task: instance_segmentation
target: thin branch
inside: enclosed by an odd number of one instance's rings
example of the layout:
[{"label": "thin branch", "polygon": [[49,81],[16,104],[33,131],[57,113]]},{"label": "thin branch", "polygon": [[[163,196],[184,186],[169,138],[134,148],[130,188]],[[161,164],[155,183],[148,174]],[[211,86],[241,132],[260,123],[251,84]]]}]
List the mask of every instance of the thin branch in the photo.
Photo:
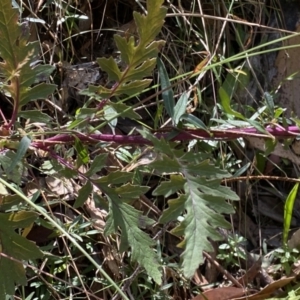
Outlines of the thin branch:
[{"label": "thin branch", "polygon": [[243,180],[241,181],[266,180],[280,181],[291,182],[300,183],[300,179],[296,178],[283,177],[277,176],[258,175],[253,175],[255,176],[243,176],[230,178],[224,179],[223,178],[222,182],[227,183]]}]

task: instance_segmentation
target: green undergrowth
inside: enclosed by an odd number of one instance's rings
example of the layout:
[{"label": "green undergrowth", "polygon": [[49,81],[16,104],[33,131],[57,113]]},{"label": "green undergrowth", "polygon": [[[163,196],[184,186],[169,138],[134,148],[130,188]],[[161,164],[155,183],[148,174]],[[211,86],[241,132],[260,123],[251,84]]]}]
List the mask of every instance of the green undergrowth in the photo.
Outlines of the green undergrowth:
[{"label": "green undergrowth", "polygon": [[[56,115],[43,105],[46,99],[55,99],[57,87],[52,76],[55,67],[49,64],[40,64],[38,57],[40,49],[38,42],[29,42],[29,31],[25,23],[19,21],[19,11],[11,6],[11,0],[2,0],[0,4],[0,23],[1,91],[12,104],[11,115],[1,128],[0,141],[0,271],[0,300],[16,293],[24,297],[30,294],[41,299],[50,299],[70,295],[75,291],[90,296],[86,288],[98,283],[97,291],[101,297],[107,292],[110,298],[117,294],[128,300],[121,274],[126,274],[123,279],[140,268],[146,272],[142,284],[132,281],[132,286],[137,290],[144,284],[146,292],[151,294],[153,286],[169,288],[164,271],[174,265],[182,271],[184,278],[191,278],[204,260],[201,253],[213,251],[211,242],[222,240],[220,229],[230,229],[231,225],[224,216],[234,213],[234,201],[239,200],[238,194],[221,183],[241,166],[228,156],[226,162],[216,154],[219,145],[216,141],[197,140],[192,137],[186,142],[177,142],[172,140],[186,127],[202,129],[208,133],[212,121],[205,122],[201,118],[187,112],[187,108],[198,95],[191,89],[185,89],[177,99],[174,92],[174,81],[182,76],[169,80],[169,71],[158,55],[166,43],[161,38],[167,11],[162,0],[147,1],[147,14],[133,12],[137,34],[114,35],[114,40],[119,52],[121,63],[112,57],[97,58],[97,63],[102,71],[107,74],[107,83],[91,84],[79,93],[88,100],[61,124]],[[194,71],[184,74],[186,81],[199,79],[202,73],[209,70],[216,74],[222,66],[259,53],[261,46],[248,51],[211,61],[203,60]],[[133,141],[141,136],[148,141],[148,145],[120,145],[113,138],[119,119],[129,120],[140,127],[130,132]],[[153,129],[158,129],[161,119],[166,120],[167,128],[171,128],[165,138],[158,139],[154,131],[144,120],[138,109],[149,98],[156,102],[157,111],[152,115]],[[225,84],[219,87],[222,115],[232,119],[236,118],[260,129],[260,122],[251,121],[231,107],[227,80]],[[167,229],[175,237],[181,253],[181,261],[171,259],[162,253],[165,246],[161,238]],[[101,227],[96,215],[85,216],[90,202],[94,203],[97,212],[102,211]],[[38,227],[42,228],[43,242],[37,237],[28,239],[29,233]],[[45,184],[50,179],[62,188],[58,192]],[[158,72],[159,82],[151,88],[153,72]],[[105,141],[97,140],[95,136],[107,133],[111,140]],[[160,84],[162,101],[159,101],[159,94],[149,96]],[[98,250],[107,253],[100,260],[94,255]],[[157,298],[165,296],[164,289],[158,291]],[[67,269],[70,278],[60,278]],[[145,198],[149,199],[148,206],[142,204]],[[26,280],[38,276],[40,281]],[[219,119],[216,111],[212,119]],[[38,292],[32,291],[39,284]],[[39,271],[46,265],[46,271]]]}]

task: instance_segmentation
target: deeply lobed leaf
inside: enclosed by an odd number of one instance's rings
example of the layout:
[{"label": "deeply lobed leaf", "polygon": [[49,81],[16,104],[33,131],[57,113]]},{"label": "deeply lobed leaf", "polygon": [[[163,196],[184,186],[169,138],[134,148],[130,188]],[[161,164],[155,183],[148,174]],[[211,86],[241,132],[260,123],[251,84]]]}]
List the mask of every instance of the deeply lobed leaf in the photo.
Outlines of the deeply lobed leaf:
[{"label": "deeply lobed leaf", "polygon": [[114,233],[121,229],[121,240],[120,251],[125,251],[130,247],[132,260],[138,262],[141,266],[145,268],[146,272],[150,276],[159,284],[161,283],[161,279],[160,266],[153,250],[151,249],[155,243],[146,233],[142,231],[139,227],[144,228],[145,226],[153,224],[153,220],[149,219],[140,212],[127,203],[137,198],[148,190],[148,187],[139,186],[135,186],[128,184],[122,186],[114,189],[102,184],[98,185],[106,195],[109,201],[109,212],[104,233],[107,235]]},{"label": "deeply lobed leaf", "polygon": [[103,86],[89,86],[89,93],[94,93],[103,98],[109,98],[112,96],[116,96],[125,95],[130,96],[142,92],[150,83],[152,81],[144,78],[150,76],[156,64],[156,58],[158,53],[164,42],[162,41],[154,41],[154,40],[161,30],[166,14],[166,8],[162,7],[163,1],[161,0],[152,0],[147,3],[148,13],[146,16],[134,12],[134,19],[136,23],[139,39],[137,43],[132,35],[129,39],[118,35],[114,37],[117,47],[120,52],[121,60],[125,65],[121,69],[112,57],[108,58],[99,58],[97,61],[102,70],[108,73],[109,80],[116,82],[112,88],[107,88]]},{"label": "deeply lobed leaf", "polygon": [[32,67],[32,63],[36,60],[36,56],[38,52],[38,42],[28,42],[29,36],[29,28],[26,23],[20,24],[18,22],[18,11],[12,7],[10,0],[2,0],[0,3],[0,37],[1,41],[0,46],[0,55],[3,61],[0,64],[1,72],[4,77],[4,83],[1,88],[10,94],[14,101],[15,105],[18,109],[30,101],[46,97],[55,90],[55,85],[43,83],[33,87],[32,85],[41,81],[47,80],[54,67],[48,66],[42,66]]},{"label": "deeply lobed leaf", "polygon": [[40,258],[44,255],[34,243],[29,241],[15,232],[15,228],[23,228],[29,226],[36,219],[37,215],[36,213],[24,211],[20,211],[16,213],[0,213],[0,248],[2,253],[8,255],[8,258],[0,255],[0,268],[1,272],[0,281],[0,299],[6,299],[2,295],[14,295],[15,285],[16,284],[26,285],[27,282],[25,274],[25,270],[21,262],[13,261],[10,257],[19,261],[26,260],[30,260]]},{"label": "deeply lobed leaf", "polygon": [[222,239],[217,228],[227,228],[231,225],[224,218],[223,214],[229,214],[234,212],[232,205],[231,205],[224,200],[239,200],[238,196],[228,188],[221,185],[221,179],[229,176],[229,173],[215,166],[205,154],[179,151],[167,145],[166,141],[161,141],[144,131],[144,136],[148,138],[154,143],[156,151],[160,151],[161,153],[157,160],[149,165],[157,172],[164,174],[171,173],[169,181],[161,183],[152,194],[157,195],[162,195],[166,197],[177,194],[177,198],[173,198],[168,201],[169,207],[165,210],[160,218],[160,223],[166,223],[172,221],[177,221],[180,215],[184,220],[177,227],[172,230],[172,233],[178,236],[184,236],[184,241],[177,246],[185,248],[182,255],[183,261],[183,271],[186,277],[192,277],[196,269],[203,261],[202,251],[211,251],[212,247],[209,240],[216,241]]}]

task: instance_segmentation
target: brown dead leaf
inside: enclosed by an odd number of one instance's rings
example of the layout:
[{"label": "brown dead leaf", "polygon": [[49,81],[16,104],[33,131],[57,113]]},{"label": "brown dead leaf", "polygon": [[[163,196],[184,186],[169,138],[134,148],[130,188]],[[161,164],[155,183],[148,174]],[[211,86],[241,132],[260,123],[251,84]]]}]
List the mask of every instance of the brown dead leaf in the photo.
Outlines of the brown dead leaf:
[{"label": "brown dead leaf", "polygon": [[203,295],[198,295],[191,300],[229,300],[234,298],[235,297],[239,297],[244,295],[245,293],[245,289],[241,288],[231,287],[221,287],[223,288],[218,288],[207,291],[203,293],[201,294]]},{"label": "brown dead leaf", "polygon": [[74,194],[74,189],[70,181],[64,180],[58,178],[50,177],[52,176],[47,176],[45,179],[47,185],[51,192],[57,196],[71,195]]},{"label": "brown dead leaf", "polygon": [[1,182],[0,184],[0,205],[1,205],[3,200],[3,196],[5,196],[9,195],[8,190],[7,192],[6,186],[4,186]]},{"label": "brown dead leaf", "polygon": [[255,261],[251,267],[250,268],[245,274],[245,275],[241,277],[238,281],[240,283],[244,286],[245,286],[249,283],[253,281],[254,277],[255,279],[256,277],[259,272],[261,268],[261,264],[262,262],[261,257],[259,260]]},{"label": "brown dead leaf", "polygon": [[250,295],[249,296],[249,292],[253,293],[253,290],[246,290],[242,288],[230,287],[226,287],[214,289],[205,292],[193,298],[193,300],[265,300],[276,291],[290,283],[290,282],[296,278],[294,277],[282,278],[279,280],[275,281],[257,293]]},{"label": "brown dead leaf", "polygon": [[105,225],[105,219],[107,215],[107,212],[103,210],[101,210],[95,206],[95,201],[90,198],[88,198],[85,203],[84,206],[88,213],[89,213],[90,217],[93,222],[93,227],[100,231],[101,232],[103,232]]},{"label": "brown dead leaf", "polygon": [[300,273],[300,260],[299,260],[293,264],[292,269],[292,274],[296,276],[298,276]]},{"label": "brown dead leaf", "polygon": [[120,267],[121,263],[114,254],[113,251],[109,245],[106,245],[104,244],[101,250],[102,250],[103,255],[107,264],[107,265],[112,273],[116,278],[120,278]]},{"label": "brown dead leaf", "polygon": [[202,285],[200,286],[204,285],[208,285],[209,283],[205,277],[205,276],[202,275],[200,271],[201,270],[196,270],[195,275],[194,273],[193,279],[194,283],[199,286]]},{"label": "brown dead leaf", "polygon": [[23,190],[23,191],[27,197],[31,198],[36,192],[42,190],[44,188],[45,184],[44,180],[40,179],[38,184],[34,181],[32,181],[28,182]]},{"label": "brown dead leaf", "polygon": [[11,130],[6,128],[5,126],[0,126],[0,136],[4,137],[5,136],[10,136],[11,132]]},{"label": "brown dead leaf", "polygon": [[273,282],[257,293],[252,295],[238,298],[234,298],[231,300],[264,300],[266,299],[275,292],[279,290],[281,288],[285,286],[295,279],[294,275],[293,277],[283,278]]},{"label": "brown dead leaf", "polygon": [[203,52],[206,56],[195,68],[193,73],[200,73],[207,64],[210,58],[210,56],[208,52],[204,51]]}]

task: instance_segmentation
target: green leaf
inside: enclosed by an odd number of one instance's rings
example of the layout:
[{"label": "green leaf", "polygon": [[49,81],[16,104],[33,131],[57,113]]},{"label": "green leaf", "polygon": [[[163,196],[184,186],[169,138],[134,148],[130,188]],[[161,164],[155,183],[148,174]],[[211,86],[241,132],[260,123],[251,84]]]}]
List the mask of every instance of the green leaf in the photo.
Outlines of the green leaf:
[{"label": "green leaf", "polygon": [[131,63],[132,63],[133,54],[135,51],[135,41],[133,36],[131,36],[128,40],[124,37],[122,37],[118,35],[114,35],[114,38],[116,45],[120,52],[121,56],[121,60],[128,65]]},{"label": "green leaf", "polygon": [[146,16],[139,14],[135,12],[133,13],[134,19],[136,23],[138,32],[139,34],[140,40],[139,44],[146,47],[152,42],[161,31],[161,29],[164,23],[164,19],[166,15],[167,9],[161,5],[165,2],[162,0],[147,1],[147,10],[148,14]]},{"label": "green leaf", "polygon": [[163,212],[159,220],[160,223],[165,224],[174,220],[175,220],[181,215],[185,208],[186,196],[184,195],[180,195],[178,198],[170,200],[168,202],[169,207],[165,210]]},{"label": "green leaf", "polygon": [[20,105],[24,105],[31,101],[35,100],[40,99],[46,98],[55,91],[56,87],[56,85],[48,84],[44,83],[40,83],[32,88],[27,88],[27,90],[25,91],[23,91],[21,98]]},{"label": "green leaf", "polygon": [[78,193],[78,197],[76,199],[74,204],[74,208],[78,208],[81,207],[90,195],[92,193],[93,187],[90,181],[86,181],[88,182],[80,189]]},{"label": "green leaf", "polygon": [[[151,247],[155,245],[155,243],[147,234],[142,231],[139,227],[143,228],[154,223],[154,221],[148,218],[131,206],[126,203],[126,201],[132,201],[139,198],[141,194],[147,192],[149,188],[141,186],[134,186],[130,184],[126,184],[122,186],[114,188],[108,187],[106,180],[98,180],[99,187],[103,193],[105,193],[109,202],[110,209],[105,228],[105,234],[108,235],[117,232],[120,228],[122,232],[121,239],[120,251],[126,251],[130,246],[132,255],[132,260],[137,262],[146,269],[148,275],[152,277],[157,283],[161,283],[160,265],[159,265],[155,254]],[[115,177],[120,183],[120,179],[126,180],[128,179],[123,172],[118,172]],[[112,179],[109,183],[116,184]]]},{"label": "green leaf", "polygon": [[137,94],[141,92],[147,87],[148,87],[152,80],[148,79],[143,79],[145,80],[141,80],[127,83],[122,85],[118,85],[118,86],[113,92],[112,90],[102,86],[96,86],[90,85],[88,89],[89,93],[94,93],[103,98],[110,98],[112,95],[117,96],[125,95],[130,96]]},{"label": "green leaf", "polygon": [[123,103],[111,103],[110,105],[119,113],[122,118],[139,119],[141,119],[141,116],[137,113],[134,110],[133,112],[133,107],[128,106]]},{"label": "green leaf", "polygon": [[27,136],[24,136],[21,140],[18,147],[16,154],[9,167],[7,170],[8,173],[12,172],[12,171],[23,158],[25,155],[30,145],[31,141]]},{"label": "green leaf", "polygon": [[169,157],[163,157],[165,158],[161,161],[162,160],[156,160],[150,164],[150,167],[157,171],[158,172],[160,172],[164,174],[177,173],[180,167],[180,166],[178,162]]},{"label": "green leaf", "polygon": [[74,146],[78,156],[79,164],[79,165],[86,164],[89,162],[89,153],[87,149],[80,140],[76,137],[75,136],[75,141]]},{"label": "green leaf", "polygon": [[27,281],[24,267],[23,267],[22,263],[17,262],[5,257],[1,256],[0,259],[0,269],[5,271],[2,271],[2,276],[0,276],[0,298],[1,300],[5,300],[8,295],[14,295],[15,293],[15,284],[19,284],[25,286],[27,283]]},{"label": "green leaf", "polygon": [[27,73],[24,72],[23,75],[24,74],[22,82],[20,83],[22,87],[23,86],[31,86],[32,84],[36,84],[49,79],[49,77],[55,69],[55,66],[45,65],[38,65],[32,69],[28,69],[29,72]]},{"label": "green leaf", "polygon": [[134,81],[121,85],[118,86],[118,89],[117,89],[115,94],[113,94],[117,96],[119,95],[123,95],[132,96],[141,92],[146,88],[149,86],[152,81],[151,79],[145,79],[141,80],[138,80]]},{"label": "green leaf", "polygon": [[15,284],[26,285],[27,283],[25,271],[23,264],[10,259],[11,257],[17,260],[31,260],[39,258],[42,258],[43,254],[35,244],[29,241],[15,232],[15,228],[27,227],[37,218],[37,214],[25,211],[21,211],[16,213],[0,213],[0,251],[9,257],[0,256],[0,267],[1,271],[0,282],[0,295],[1,299],[5,299],[2,295],[13,295],[15,291]]},{"label": "green leaf", "polygon": [[21,25],[18,24],[19,15],[17,10],[12,8],[11,1],[7,0],[0,1],[0,35],[1,41],[0,50],[1,56],[5,63],[1,63],[3,70],[9,78],[18,69],[15,69],[24,67],[17,64],[21,63],[26,64],[29,58],[33,56],[36,51],[33,43],[27,43],[29,35],[29,31],[23,30],[22,29]]},{"label": "green leaf", "polygon": [[115,188],[115,192],[122,197],[123,201],[127,201],[125,202],[131,201],[136,199],[141,195],[146,193],[149,189],[149,187],[145,186],[137,186],[127,183],[127,184],[120,186],[122,187]]},{"label": "green leaf", "polygon": [[170,156],[174,155],[173,154],[172,149],[170,149],[170,143],[166,141],[163,139],[158,139],[146,129],[144,128],[141,130],[137,130],[142,136],[152,142],[156,150],[157,148],[159,154],[160,153],[164,153]]},{"label": "green leaf", "polygon": [[[225,201],[228,200],[238,200],[239,198],[236,194],[227,187],[221,186],[221,179],[231,176],[228,172],[217,167],[206,154],[189,152],[186,153],[180,150],[176,150],[170,146],[168,150],[154,143],[155,151],[161,151],[159,157],[148,166],[160,174],[171,173],[176,173],[171,175],[169,181],[161,183],[152,194],[157,195],[163,195],[167,197],[173,196],[168,202],[169,206],[162,214],[159,221],[162,223],[173,221],[177,221],[180,215],[184,220],[171,232],[178,236],[184,236],[184,241],[177,246],[185,248],[182,257],[182,261],[184,275],[188,277],[192,277],[196,269],[203,261],[202,251],[212,251],[212,247],[208,239],[215,241],[220,240],[221,236],[216,229],[221,228],[229,228],[230,224],[225,221],[223,214],[229,214],[234,212],[233,206]],[[148,138],[153,139],[149,133]]]},{"label": "green leaf", "polygon": [[185,90],[183,93],[176,104],[174,108],[174,125],[177,126],[179,122],[181,117],[185,114],[188,101],[191,91],[186,92]]},{"label": "green leaf", "polygon": [[85,174],[86,177],[90,177],[101,170],[106,164],[108,154],[106,153],[102,154],[101,154],[97,156],[96,156],[91,164],[90,168]]},{"label": "green leaf", "polygon": [[11,213],[2,215],[2,220],[6,218],[6,219],[8,222],[12,222],[10,225],[11,227],[16,228],[24,228],[29,226],[36,220],[38,216],[37,213],[28,211],[19,211]]},{"label": "green leaf", "polygon": [[102,177],[94,181],[94,182],[102,184],[104,183],[109,184],[121,184],[128,181],[132,179],[133,175],[132,173],[125,172],[119,171],[115,171],[117,172],[111,172],[109,175],[105,176]]},{"label": "green leaf", "polygon": [[154,58],[150,59],[148,59],[143,62],[140,66],[135,68],[131,68],[126,74],[126,80],[129,81],[139,80],[142,78],[147,77],[152,75],[152,72],[156,65],[156,59]]},{"label": "green leaf", "polygon": [[265,156],[266,157],[271,154],[274,150],[276,146],[277,142],[277,140],[275,139],[265,139],[265,149],[266,149],[264,153],[263,153]]},{"label": "green leaf", "polygon": [[56,68],[56,66],[46,65],[39,65],[33,68],[35,74],[34,83],[38,83],[44,81],[49,80],[50,75],[51,75]]},{"label": "green leaf", "polygon": [[[144,225],[154,223],[134,208],[123,201],[122,194],[118,194],[116,190],[108,188],[107,186],[102,186],[101,190],[106,193],[110,204],[110,209],[104,233],[108,235],[118,231],[118,227],[122,230],[121,239],[120,251],[126,251],[130,246],[133,261],[137,261],[142,267],[144,267],[148,275],[152,277],[157,284],[161,284],[161,279],[160,266],[154,252],[151,248],[156,244],[146,233],[141,230],[138,226],[144,227]],[[135,186],[131,186],[132,191],[129,193],[128,187],[126,188],[127,194],[137,195]]]},{"label": "green leaf", "polygon": [[177,192],[178,190],[183,188],[185,182],[184,178],[180,175],[170,175],[170,181],[162,182],[153,192],[153,196],[162,195],[167,198],[168,197]]},{"label": "green leaf", "polygon": [[226,75],[225,79],[222,84],[222,88],[226,91],[227,94],[231,99],[234,94],[238,86],[240,89],[244,89],[247,88],[247,83],[246,85],[242,84],[245,82],[241,81],[247,77],[247,76],[241,74],[237,75],[231,72],[228,72]]},{"label": "green leaf", "polygon": [[203,122],[203,121],[196,117],[196,116],[189,114],[183,114],[181,117],[182,120],[185,120],[196,127],[197,128],[202,129],[208,132],[209,132],[208,128],[206,126]]},{"label": "green leaf", "polygon": [[206,176],[214,176],[217,178],[225,178],[231,176],[228,172],[224,170],[220,170],[220,169],[211,164],[209,160],[204,160],[199,163],[196,162],[193,164],[186,159],[192,160],[194,158],[190,155],[184,154],[180,157],[178,153],[177,160],[166,156],[161,156],[162,160],[157,160],[151,163],[150,167],[154,168],[156,171],[168,174],[168,173],[172,173],[187,172],[195,175]]},{"label": "green leaf", "polygon": [[120,71],[118,66],[116,62],[113,57],[108,57],[110,58],[99,58],[98,57],[97,62],[103,71],[107,72],[110,81],[119,81],[122,75],[121,71]]},{"label": "green leaf", "polygon": [[287,109],[279,107],[277,109],[276,107],[274,114],[274,118],[277,119],[281,116],[282,116],[282,115],[285,111]]},{"label": "green leaf", "polygon": [[51,66],[40,66],[32,67],[31,64],[36,61],[36,56],[39,50],[39,44],[36,42],[28,42],[30,32],[25,23],[21,24],[17,23],[19,18],[17,9],[12,8],[11,1],[7,0],[2,0],[0,3],[0,37],[1,41],[0,46],[0,54],[2,61],[0,64],[1,71],[5,78],[2,88],[5,92],[10,94],[14,101],[17,109],[20,111],[20,107],[32,100],[40,98],[44,98],[54,91],[55,86],[44,83],[40,84],[35,87],[31,87],[35,83],[46,80],[53,69]]},{"label": "green leaf", "polygon": [[112,90],[103,86],[95,86],[90,84],[87,90],[82,90],[80,94],[85,95],[87,95],[91,97],[94,95],[100,95],[98,96],[104,99],[109,98],[111,97],[113,93]]},{"label": "green leaf", "polygon": [[[185,193],[186,197],[185,206],[186,213],[184,221],[171,232],[174,234],[180,236],[184,233],[185,239],[182,245],[184,245],[185,249],[182,256],[183,260],[183,271],[186,277],[192,277],[199,264],[203,262],[202,252],[206,251],[210,252],[214,250],[207,238],[209,238],[214,241],[222,240],[222,236],[215,230],[220,227],[223,228],[230,228],[230,224],[226,222],[223,216],[217,212],[222,213],[225,201],[221,198],[218,198],[203,194],[198,189],[194,183],[187,180],[185,188]],[[227,213],[231,205],[227,204]],[[231,206],[231,213],[235,212]]]},{"label": "green leaf", "polygon": [[[229,188],[221,185],[221,181],[219,178],[215,179],[212,179],[208,181],[207,182],[206,178],[202,177],[204,175],[200,175],[202,176],[198,178],[197,177],[196,182],[203,193],[216,197],[223,197],[227,199],[234,200],[239,200],[239,199],[238,195]],[[194,177],[191,177],[191,180],[194,180]],[[221,175],[225,177],[227,176],[223,175]],[[214,177],[218,177],[218,174],[217,176]]]},{"label": "green leaf", "polygon": [[111,106],[105,106],[103,109],[104,113],[104,117],[106,121],[107,121],[109,126],[111,127],[113,134],[115,134],[115,128],[117,124],[118,120],[118,114],[115,109]]},{"label": "green leaf", "polygon": [[275,106],[273,97],[269,92],[265,92],[264,94],[264,98],[266,102],[267,106],[269,110],[268,113],[269,113],[271,118],[275,117],[274,116],[274,112]]},{"label": "green leaf", "polygon": [[88,92],[84,91],[83,93],[90,96],[95,95],[98,97],[107,98],[124,95],[131,96],[142,92],[151,83],[151,79],[145,79],[145,77],[150,77],[155,66],[157,54],[164,43],[163,41],[155,41],[156,36],[159,34],[163,25],[167,10],[166,8],[162,7],[163,0],[153,0],[147,3],[147,8],[148,14],[144,15],[134,12],[133,14],[136,24],[139,37],[137,42],[135,37],[132,36],[127,38],[116,35],[113,37],[120,52],[121,59],[123,63],[121,69],[112,57],[108,58],[101,58],[97,60],[99,65],[102,70],[108,73],[109,80],[115,81],[113,88],[107,88],[103,86],[89,86]]},{"label": "green leaf", "polygon": [[226,113],[230,114],[240,119],[245,120],[245,117],[240,113],[232,109],[230,105],[230,98],[227,93],[223,87],[220,87],[219,90],[219,95],[221,102],[222,105]]},{"label": "green leaf", "polygon": [[[243,175],[241,174],[244,174],[251,166],[251,162],[249,162],[245,164],[235,172],[232,176],[233,177],[239,177]],[[259,162],[258,164],[257,160],[263,156],[260,155],[256,155],[256,167],[260,172],[263,172],[264,168],[262,170],[259,166],[258,168]]]},{"label": "green leaf", "polygon": [[248,123],[260,132],[268,135],[271,137],[272,137],[264,127],[258,122],[251,119],[247,119]]},{"label": "green leaf", "polygon": [[296,199],[298,191],[299,183],[296,183],[293,188],[290,192],[285,202],[284,213],[284,221],[283,240],[283,244],[284,246],[287,244],[288,236],[290,230],[290,226],[292,217],[295,199]]},{"label": "green leaf", "polygon": [[162,95],[164,103],[165,108],[168,114],[172,119],[173,123],[173,125],[177,125],[175,123],[174,111],[175,107],[175,103],[174,96],[170,81],[169,80],[168,74],[162,61],[158,58],[157,61],[158,70],[159,74],[162,92]]},{"label": "green leaf", "polygon": [[[19,260],[29,260],[43,257],[42,253],[39,249],[34,243],[21,236],[10,229],[6,228],[6,224],[1,224],[1,230],[0,237],[2,245],[2,252]],[[1,216],[0,218],[1,222],[2,220]]]},{"label": "green leaf", "polygon": [[22,163],[19,162],[15,168],[11,168],[12,161],[16,161],[16,155],[17,154],[12,151],[7,151],[4,155],[0,155],[0,176],[7,177],[7,179],[12,180],[14,183],[19,184],[21,183],[22,167]]},{"label": "green leaf", "polygon": [[52,117],[51,117],[48,115],[37,110],[25,110],[27,111],[23,111],[19,112],[18,116],[27,120],[29,119],[33,122],[50,123],[48,122],[52,121]]}]

